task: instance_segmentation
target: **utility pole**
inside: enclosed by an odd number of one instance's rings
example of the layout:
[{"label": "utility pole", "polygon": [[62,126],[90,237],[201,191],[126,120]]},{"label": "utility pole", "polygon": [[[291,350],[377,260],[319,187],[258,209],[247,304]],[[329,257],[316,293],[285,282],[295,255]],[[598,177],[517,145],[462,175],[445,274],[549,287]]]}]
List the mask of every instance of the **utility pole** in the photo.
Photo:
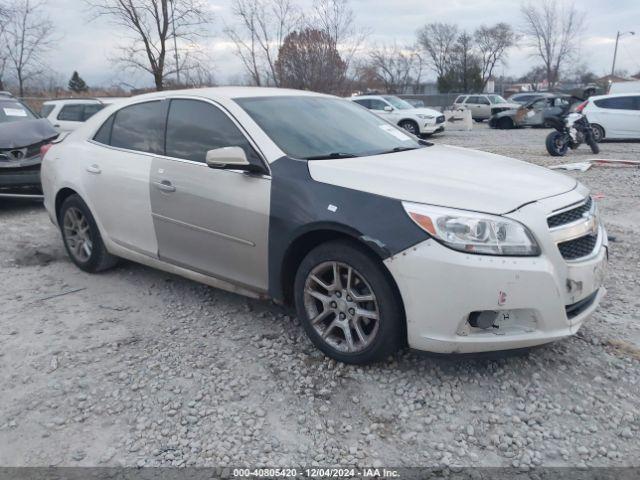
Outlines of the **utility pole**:
[{"label": "utility pole", "polygon": [[615,73],[615,68],[617,56],[618,46],[620,37],[627,34],[634,35],[635,35],[635,31],[623,32],[618,31],[617,34],[616,38],[614,54],[612,68],[611,72],[611,76],[613,77]]},{"label": "utility pole", "polygon": [[179,85],[181,84],[180,77],[180,70],[178,53],[177,42],[177,38],[175,26],[175,13],[174,0],[169,0],[171,3],[171,14],[173,34],[174,44],[174,52],[175,56],[176,70],[177,84]]}]

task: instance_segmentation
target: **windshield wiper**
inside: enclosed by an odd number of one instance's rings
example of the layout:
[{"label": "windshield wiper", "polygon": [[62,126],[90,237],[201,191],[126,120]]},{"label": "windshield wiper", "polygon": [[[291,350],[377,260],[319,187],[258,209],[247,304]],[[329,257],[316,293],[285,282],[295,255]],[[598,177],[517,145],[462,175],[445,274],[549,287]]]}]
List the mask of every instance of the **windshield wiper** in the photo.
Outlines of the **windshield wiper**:
[{"label": "windshield wiper", "polygon": [[395,147],[395,148],[377,153],[376,154],[376,155],[380,155],[394,153],[419,149],[421,147]]},{"label": "windshield wiper", "polygon": [[306,160],[315,160],[332,159],[351,158],[355,158],[359,156],[351,153],[337,152],[333,152],[335,153],[330,153],[328,154],[315,156],[305,157]]}]

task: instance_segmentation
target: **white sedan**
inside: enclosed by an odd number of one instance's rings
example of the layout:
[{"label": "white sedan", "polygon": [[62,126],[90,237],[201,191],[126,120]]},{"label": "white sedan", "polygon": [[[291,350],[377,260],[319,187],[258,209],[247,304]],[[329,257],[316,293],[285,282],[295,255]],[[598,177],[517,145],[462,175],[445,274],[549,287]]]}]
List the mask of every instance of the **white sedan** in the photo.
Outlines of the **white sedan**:
[{"label": "white sedan", "polygon": [[625,94],[617,94],[597,96],[592,97],[580,107],[582,113],[586,115],[594,130],[595,137],[598,142],[604,139],[640,139],[640,93],[627,93]]},{"label": "white sedan", "polygon": [[422,107],[416,107],[398,97],[391,95],[368,95],[352,97],[351,100],[363,106],[389,122],[397,125],[414,135],[418,136],[422,135],[427,136],[445,131],[445,117],[440,111]]},{"label": "white sedan", "polygon": [[60,142],[43,149],[42,180],[46,209],[59,230],[70,258],[81,269],[93,273],[116,265],[118,256],[247,296],[272,299],[294,308],[312,342],[327,355],[343,362],[364,363],[383,359],[404,345],[434,352],[472,352],[533,346],[575,334],[599,303],[604,293],[603,275],[607,260],[607,236],[587,189],[576,180],[544,168],[497,155],[423,142],[349,101],[330,96],[292,90],[235,87],[161,92],[135,97],[101,111]]}]

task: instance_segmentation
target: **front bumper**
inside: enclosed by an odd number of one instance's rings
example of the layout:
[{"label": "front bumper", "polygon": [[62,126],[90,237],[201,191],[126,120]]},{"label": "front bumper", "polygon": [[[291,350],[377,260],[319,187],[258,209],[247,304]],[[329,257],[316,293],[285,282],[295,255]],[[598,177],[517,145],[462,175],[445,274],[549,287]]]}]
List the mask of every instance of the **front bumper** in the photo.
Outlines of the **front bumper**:
[{"label": "front bumper", "polygon": [[433,134],[442,132],[446,129],[444,123],[434,124],[427,124],[423,123],[421,126],[421,133],[424,134]]},{"label": "front bumper", "polygon": [[[452,250],[433,240],[427,240],[384,261],[398,285],[404,304],[407,322],[408,343],[412,348],[439,353],[467,353],[522,348],[543,344],[575,334],[597,307],[606,291],[602,284],[607,265],[608,249],[605,229],[601,227],[601,242],[593,255],[583,262],[567,262],[560,256],[555,243],[538,240],[544,253],[537,257],[507,257],[472,255]],[[469,320],[471,312],[496,312],[495,326],[485,329],[471,326]],[[515,218],[530,215],[537,207],[525,207],[511,215]]]},{"label": "front bumper", "polygon": [[0,165],[0,195],[19,195],[31,193],[41,190],[41,181],[40,172],[41,168],[40,161],[40,157],[33,159],[27,159],[22,165]]}]

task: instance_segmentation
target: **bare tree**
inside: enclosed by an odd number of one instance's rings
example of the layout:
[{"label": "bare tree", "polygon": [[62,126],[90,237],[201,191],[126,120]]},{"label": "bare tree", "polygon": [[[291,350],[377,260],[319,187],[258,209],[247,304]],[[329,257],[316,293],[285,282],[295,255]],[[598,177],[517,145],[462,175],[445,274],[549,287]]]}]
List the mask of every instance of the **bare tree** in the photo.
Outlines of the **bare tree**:
[{"label": "bare tree", "polygon": [[570,60],[579,48],[579,41],[585,17],[584,13],[579,12],[573,4],[559,6],[559,2],[552,0],[542,0],[535,4],[530,3],[522,5],[521,10],[524,20],[524,27],[523,32],[528,42],[535,50],[534,56],[540,57],[546,70],[546,78],[550,87],[554,86],[559,79],[560,72],[565,63]]},{"label": "bare tree", "polygon": [[45,9],[45,2],[39,2],[32,0],[17,0],[10,6],[9,17],[3,36],[4,49],[6,57],[5,61],[13,71],[18,84],[20,96],[24,96],[25,83],[44,72],[44,63],[45,53],[50,49],[53,38],[53,23],[48,19]]},{"label": "bare tree", "polygon": [[[190,44],[204,34],[203,28],[210,20],[208,5],[202,0],[86,0],[98,17],[106,17],[114,23],[128,31],[130,34],[129,43],[121,48],[121,54],[113,60],[126,67],[144,71],[152,75],[157,90],[163,90],[167,77],[176,74],[191,61],[188,53]],[[175,50],[175,61],[171,62],[170,58],[172,46]]]},{"label": "bare tree", "polygon": [[484,90],[496,67],[501,64],[505,64],[508,51],[516,42],[516,35],[511,26],[505,23],[499,23],[490,27],[484,25],[480,27],[475,31],[474,36],[477,51],[481,62],[483,89]]},{"label": "bare tree", "polygon": [[316,91],[325,93],[342,94],[347,68],[346,64],[341,57],[332,39],[323,31],[315,29],[307,28],[299,32],[295,31],[288,35],[279,51],[276,63],[276,67],[280,81],[282,87]]},{"label": "bare tree", "polygon": [[4,34],[9,18],[9,14],[8,9],[5,4],[0,2],[0,90],[5,90],[4,81],[4,75],[6,67],[7,61],[8,61],[6,47],[5,43],[6,41]]},{"label": "bare tree", "polygon": [[441,23],[431,23],[422,27],[418,32],[418,43],[422,49],[426,52],[428,64],[434,71],[438,77],[442,77],[446,74],[451,62],[452,51],[458,38],[458,29],[456,25]]},{"label": "bare tree", "polygon": [[350,8],[348,0],[317,0],[314,5],[313,9],[310,16],[307,20],[307,28],[316,29],[322,31],[340,53],[341,57],[348,69],[350,66],[356,54],[366,39],[369,33],[368,31],[359,29],[356,24],[356,19],[353,10]]},{"label": "bare tree", "polygon": [[279,50],[284,40],[289,33],[300,26],[301,16],[300,9],[289,0],[234,0],[232,7],[233,14],[237,21],[235,26],[229,26],[225,27],[225,33],[235,45],[237,54],[251,78],[252,83],[258,86],[269,84],[278,86],[279,82],[275,66],[275,61]]},{"label": "bare tree", "polygon": [[407,91],[409,87],[420,81],[422,66],[422,60],[417,51],[413,48],[400,48],[395,42],[392,46],[374,48],[369,54],[369,60],[363,72],[369,75],[373,74],[374,78],[383,84],[387,93],[403,93]]}]

